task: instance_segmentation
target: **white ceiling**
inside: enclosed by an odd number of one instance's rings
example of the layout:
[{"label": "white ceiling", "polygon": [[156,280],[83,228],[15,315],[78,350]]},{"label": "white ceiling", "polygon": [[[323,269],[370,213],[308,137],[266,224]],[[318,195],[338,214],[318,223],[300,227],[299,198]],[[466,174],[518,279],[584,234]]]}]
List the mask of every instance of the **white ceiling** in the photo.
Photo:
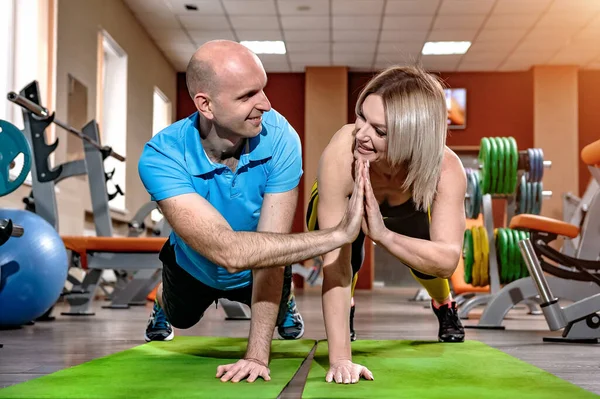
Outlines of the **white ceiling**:
[{"label": "white ceiling", "polygon": [[[283,40],[287,48],[287,55],[260,55],[266,70],[270,72],[302,72],[306,66],[344,65],[358,71],[378,70],[391,64],[420,62],[427,69],[437,71],[505,71],[526,70],[535,65],[576,65],[590,69],[600,69],[600,0],[124,0],[178,71],[184,71],[191,55],[205,41],[216,39],[245,40]],[[419,54],[426,41],[472,41],[472,46],[465,55],[423,56]],[[185,4],[197,5],[198,11],[186,11]]]}]

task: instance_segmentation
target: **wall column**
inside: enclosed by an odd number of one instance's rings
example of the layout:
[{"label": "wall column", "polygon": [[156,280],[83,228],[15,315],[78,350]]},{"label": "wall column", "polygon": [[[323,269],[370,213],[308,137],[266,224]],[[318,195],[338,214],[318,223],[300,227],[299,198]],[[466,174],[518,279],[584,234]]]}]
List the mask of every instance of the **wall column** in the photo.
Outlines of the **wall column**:
[{"label": "wall column", "polygon": [[552,168],[544,170],[543,182],[544,190],[551,190],[553,194],[552,198],[543,201],[541,215],[562,220],[562,193],[571,192],[576,195],[579,193],[579,177],[578,173],[579,157],[578,134],[578,68],[574,66],[537,66],[533,68],[534,86],[534,147],[543,149],[544,159],[552,161]]}]

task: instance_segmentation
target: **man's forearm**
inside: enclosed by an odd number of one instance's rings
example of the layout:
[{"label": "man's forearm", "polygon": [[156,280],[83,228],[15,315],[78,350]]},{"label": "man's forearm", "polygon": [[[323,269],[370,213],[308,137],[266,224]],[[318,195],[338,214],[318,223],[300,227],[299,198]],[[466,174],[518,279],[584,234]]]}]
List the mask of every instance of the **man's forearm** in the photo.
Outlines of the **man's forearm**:
[{"label": "man's forearm", "polygon": [[258,232],[243,232],[221,229],[217,234],[214,241],[214,246],[207,251],[207,248],[202,248],[200,243],[190,242],[192,247],[202,253],[207,253],[207,257],[215,263],[233,271],[274,267],[296,263],[328,252],[345,244],[346,239],[342,233],[333,229],[329,229],[305,233],[289,234]]},{"label": "man's forearm", "polygon": [[281,299],[283,280],[283,270],[277,269],[257,270],[253,272],[252,314],[250,330],[247,351],[245,357],[258,360],[268,365],[269,360],[270,346],[275,326]]}]

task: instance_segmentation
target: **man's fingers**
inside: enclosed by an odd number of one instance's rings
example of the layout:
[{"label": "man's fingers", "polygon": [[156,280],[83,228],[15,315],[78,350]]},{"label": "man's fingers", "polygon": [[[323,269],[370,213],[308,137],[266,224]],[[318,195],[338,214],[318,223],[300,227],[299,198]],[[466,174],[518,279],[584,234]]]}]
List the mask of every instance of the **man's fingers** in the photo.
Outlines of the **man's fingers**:
[{"label": "man's fingers", "polygon": [[230,369],[233,364],[228,364],[226,365],[222,365],[218,366],[217,371],[216,377],[219,378]]},{"label": "man's fingers", "polygon": [[356,367],[353,367],[351,373],[351,383],[353,384],[358,382],[360,378],[360,369]]},{"label": "man's fingers", "polygon": [[271,380],[269,370],[270,369],[262,367],[260,368],[259,369],[259,374],[265,381],[269,381]]},{"label": "man's fingers", "polygon": [[333,376],[334,374],[332,370],[330,369],[327,373],[325,379],[327,383],[328,381],[328,383],[333,381]]},{"label": "man's fingers", "polygon": [[342,373],[340,369],[338,369],[335,373],[335,382],[338,383],[342,383],[343,381]]},{"label": "man's fingers", "polygon": [[251,383],[255,381],[259,375],[260,369],[260,367],[254,367],[250,372],[250,373],[247,379],[247,382]]},{"label": "man's fingers", "polygon": [[365,367],[362,367],[361,372],[360,374],[367,380],[374,380],[374,378],[372,372]]},{"label": "man's fingers", "polygon": [[233,365],[232,365],[226,373],[221,377],[221,381],[224,382],[231,380],[233,376],[235,376],[240,369],[241,368],[237,363]]},{"label": "man's fingers", "polygon": [[236,374],[231,378],[231,382],[235,383],[239,382],[245,378],[250,374],[250,367],[246,366],[241,368],[240,368]]},{"label": "man's fingers", "polygon": [[350,371],[348,368],[344,367],[342,373],[343,378],[343,382],[344,384],[348,384],[351,383],[351,376]]}]

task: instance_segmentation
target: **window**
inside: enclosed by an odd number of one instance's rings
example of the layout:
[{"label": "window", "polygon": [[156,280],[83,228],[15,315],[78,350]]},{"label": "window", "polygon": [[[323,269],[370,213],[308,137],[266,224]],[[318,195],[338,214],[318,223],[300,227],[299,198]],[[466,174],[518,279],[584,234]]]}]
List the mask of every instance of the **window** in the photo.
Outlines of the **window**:
[{"label": "window", "polygon": [[[39,83],[41,100],[42,104],[52,111],[54,107],[54,92],[55,36],[55,29],[56,2],[52,0],[0,0],[0,60],[4,60],[0,65],[0,118],[8,121],[23,130],[22,108],[6,100],[6,94],[11,91],[19,92],[22,88],[35,80]],[[22,155],[16,159],[16,167],[10,172],[15,178],[22,167]],[[47,130],[48,140],[52,142],[54,135],[54,126],[52,125]],[[31,174],[24,183],[31,184]]]},{"label": "window", "polygon": [[[172,107],[171,103],[167,97],[159,88],[155,87],[154,89],[153,102],[153,128],[152,137],[172,123]],[[152,211],[151,216],[152,221],[157,222],[162,219],[162,214],[156,209]]]},{"label": "window", "polygon": [[[107,32],[101,30],[99,34],[98,81],[98,87],[97,113],[103,145],[110,146],[116,153],[126,155],[127,127],[127,55],[124,51]],[[112,180],[112,184],[108,182],[109,192],[116,191],[111,185],[118,185],[126,194],[126,164],[109,156],[105,161],[105,169],[109,172],[115,170]],[[119,195],[110,202],[110,208],[119,211],[126,212],[125,203],[125,197]]]},{"label": "window", "polygon": [[154,89],[153,104],[153,131],[152,136],[156,135],[157,133],[171,124],[171,114],[172,108],[171,103],[167,97],[159,88],[155,87]]}]

